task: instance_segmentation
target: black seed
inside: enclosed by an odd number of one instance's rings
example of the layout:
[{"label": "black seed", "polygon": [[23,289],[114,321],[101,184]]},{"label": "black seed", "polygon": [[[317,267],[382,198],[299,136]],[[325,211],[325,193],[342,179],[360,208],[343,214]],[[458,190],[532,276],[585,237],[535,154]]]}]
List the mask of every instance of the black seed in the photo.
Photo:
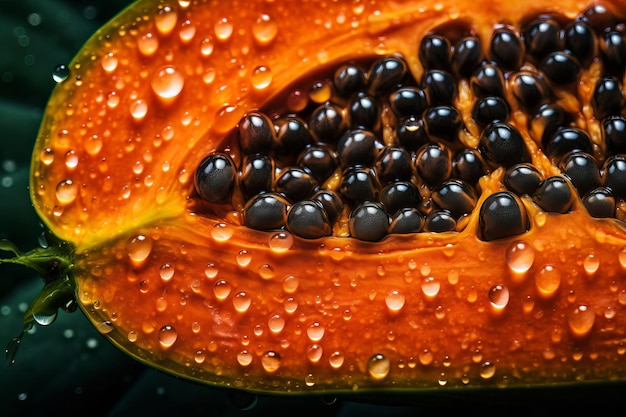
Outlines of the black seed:
[{"label": "black seed", "polygon": [[605,64],[604,68],[606,73],[617,76],[619,79],[623,76],[625,65],[626,67],[626,40],[621,32],[611,31],[604,34],[604,42],[599,45],[601,45],[601,49],[605,58]]},{"label": "black seed", "polygon": [[521,41],[514,31],[508,28],[503,27],[495,30],[492,35],[489,52],[491,59],[498,63],[504,70],[517,70],[522,64],[524,56],[524,47]]},{"label": "black seed", "polygon": [[503,177],[503,182],[507,189],[518,195],[533,195],[542,179],[540,174],[534,165],[524,163],[514,165],[507,169]]},{"label": "black seed", "polygon": [[626,198],[626,158],[622,155],[615,155],[608,158],[603,165],[602,174],[604,182],[604,186],[610,188],[615,198],[620,199]]},{"label": "black seed", "polygon": [[546,57],[539,65],[539,69],[553,85],[569,85],[577,82],[580,71],[580,65],[576,59],[564,52],[553,52]]},{"label": "black seed", "polygon": [[374,201],[378,199],[377,197],[379,186],[375,177],[370,169],[366,168],[350,167],[344,172],[340,188],[341,193],[351,204],[360,203],[366,201]]},{"label": "black seed", "polygon": [[335,223],[341,214],[344,205],[341,199],[337,193],[331,190],[319,190],[313,195],[312,200],[318,201],[322,206],[327,214],[329,221],[331,225]]},{"label": "black seed", "polygon": [[613,12],[606,7],[605,5],[601,4],[595,4],[586,9],[583,13],[582,20],[588,24],[591,27],[598,32],[603,32],[612,27],[618,22]]},{"label": "black seed", "polygon": [[304,200],[295,203],[289,210],[287,218],[287,226],[288,230],[296,235],[306,239],[314,239],[330,235],[332,230],[327,214],[321,204],[318,201]]},{"label": "black seed", "polygon": [[476,71],[470,80],[470,85],[474,93],[477,97],[494,96],[504,97],[504,77],[501,70],[497,66],[490,64],[484,64]]},{"label": "black seed", "polygon": [[473,185],[477,184],[478,180],[488,172],[486,164],[480,153],[476,150],[467,148],[463,148],[456,152],[453,158],[453,168],[455,177],[465,181],[470,184]]},{"label": "black seed", "polygon": [[423,89],[415,87],[403,87],[393,92],[389,98],[389,103],[392,110],[399,118],[404,118],[410,116],[420,116],[428,106],[428,98],[425,91]]},{"label": "black seed", "polygon": [[583,196],[592,189],[597,187],[601,184],[600,170],[595,158],[589,154],[584,152],[577,151],[566,154],[560,164],[560,168],[564,175],[566,175],[580,196]]},{"label": "black seed", "polygon": [[521,108],[528,113],[532,113],[536,111],[541,104],[548,99],[550,95],[550,91],[543,78],[540,74],[530,71],[524,70],[514,74],[511,86],[513,94]]},{"label": "black seed", "polygon": [[227,203],[230,198],[236,178],[236,171],[233,160],[226,154],[217,153],[208,156],[203,159],[198,166],[195,177],[195,186],[196,190],[202,199],[212,203],[219,204]]},{"label": "black seed", "polygon": [[316,108],[311,115],[309,121],[309,126],[314,138],[323,143],[334,143],[340,136],[344,128],[344,121],[343,110],[337,105],[330,103],[326,103]]},{"label": "black seed", "polygon": [[601,120],[610,115],[620,115],[624,101],[624,93],[620,82],[615,77],[601,77],[597,82],[595,86],[591,102],[596,118]]},{"label": "black seed", "polygon": [[446,146],[440,143],[428,143],[420,148],[417,154],[416,161],[416,169],[418,174],[428,186],[434,186],[444,181],[449,178],[452,171],[452,164],[450,152]]},{"label": "black seed", "polygon": [[542,181],[533,195],[533,201],[546,212],[561,213],[567,213],[570,209],[574,201],[574,196],[568,183],[562,176],[551,176]]},{"label": "black seed", "polygon": [[313,146],[306,149],[300,156],[298,160],[298,164],[309,172],[321,183],[322,183],[332,175],[338,166],[334,152],[325,147]]},{"label": "black seed", "polygon": [[454,73],[460,76],[468,78],[472,75],[472,73],[479,65],[482,59],[482,46],[479,38],[475,36],[469,36],[461,39],[456,45],[452,57],[452,68]]},{"label": "black seed", "polygon": [[618,116],[609,116],[602,121],[602,133],[604,141],[609,149],[615,153],[626,153],[626,117],[620,115]]},{"label": "black seed", "polygon": [[390,56],[388,57],[382,58],[372,64],[368,74],[369,88],[369,92],[375,96],[380,96],[396,89],[408,73],[407,66],[404,60],[397,57]]},{"label": "black seed", "polygon": [[272,190],[273,178],[275,167],[274,162],[269,156],[258,154],[253,156],[249,156],[244,159],[242,166],[240,180],[240,188],[246,200],[262,192],[267,192]]},{"label": "black seed", "polygon": [[528,216],[525,208],[519,197],[510,192],[503,191],[492,194],[487,197],[480,208],[479,217],[479,237],[485,241],[490,241],[520,235],[528,230]]},{"label": "black seed", "polygon": [[472,186],[461,180],[454,179],[446,181],[434,189],[431,197],[433,202],[441,209],[447,210],[457,219],[464,215],[472,212],[476,204],[478,197]]},{"label": "black seed", "polygon": [[419,58],[424,68],[431,69],[448,69],[450,61],[451,47],[449,40],[445,37],[437,34],[429,34],[422,38],[419,49]]},{"label": "black seed", "polygon": [[455,107],[444,105],[440,106],[430,107],[425,113],[423,117],[425,127],[429,137],[435,140],[444,140],[450,142],[455,142],[458,138],[458,134],[463,125],[463,121],[459,112]]},{"label": "black seed", "polygon": [[353,96],[348,105],[348,111],[350,123],[353,128],[360,128],[372,130],[376,130],[380,123],[380,107],[377,101],[370,95],[364,92],[361,92]]},{"label": "black seed", "polygon": [[243,116],[238,125],[238,136],[240,148],[244,154],[269,153],[272,146],[275,141],[275,129],[271,120],[265,114],[258,112],[250,112]]},{"label": "black seed", "polygon": [[344,168],[355,165],[366,166],[371,167],[385,145],[370,131],[359,129],[355,130],[349,130],[344,133],[338,141],[336,150],[338,155],[340,164]]},{"label": "black seed", "polygon": [[453,105],[457,92],[456,82],[453,77],[449,72],[441,70],[429,70],[424,73],[420,86],[428,92],[430,106],[445,105]]},{"label": "black seed", "polygon": [[419,147],[428,142],[428,136],[422,120],[415,116],[409,116],[401,121],[396,128],[396,136],[398,144],[410,151],[417,151]]},{"label": "black seed", "polygon": [[595,55],[596,47],[596,42],[594,34],[591,28],[586,23],[577,20],[570,23],[565,29],[565,49],[569,51],[582,65],[586,67],[590,64],[592,59]]},{"label": "black seed", "polygon": [[616,208],[616,201],[610,189],[605,187],[598,187],[588,192],[582,199],[583,204],[591,216],[597,218],[605,218],[614,217]]},{"label": "black seed", "polygon": [[389,234],[403,234],[416,233],[422,230],[424,223],[424,219],[418,209],[414,208],[404,208],[395,213],[391,219],[389,230]]},{"label": "black seed", "polygon": [[313,177],[313,176],[300,167],[290,167],[285,169],[277,175],[274,191],[275,191],[283,195],[292,202],[299,201],[309,197],[314,193],[315,189],[318,185],[317,181]]},{"label": "black seed", "polygon": [[286,221],[288,208],[289,204],[285,198],[275,193],[264,193],[254,197],[247,202],[244,208],[244,214],[246,226],[256,230],[274,230],[284,228]]},{"label": "black seed", "polygon": [[403,148],[390,147],[386,147],[377,159],[375,165],[376,173],[382,185],[395,180],[410,180],[412,173],[412,161],[411,156],[408,151]]},{"label": "black seed", "polygon": [[354,208],[350,215],[348,223],[350,235],[356,239],[368,241],[378,241],[387,235],[389,224],[389,219],[383,208],[380,204],[368,201],[361,204]]},{"label": "black seed", "polygon": [[388,214],[392,215],[402,208],[413,207],[417,207],[421,201],[421,196],[416,186],[410,182],[406,181],[398,181],[389,184],[382,189],[380,197],[380,202],[382,203]]},{"label": "black seed", "polygon": [[366,73],[361,67],[355,64],[346,64],[339,67],[335,72],[333,81],[335,89],[339,96],[346,98],[365,88],[366,84]]},{"label": "black seed", "polygon": [[292,164],[292,159],[306,148],[313,141],[307,125],[305,121],[298,117],[288,117],[279,121],[275,122],[278,127],[277,136],[278,143],[275,150],[276,154],[282,159],[284,164],[286,158]]},{"label": "black seed", "polygon": [[455,231],[456,227],[456,219],[449,211],[437,209],[432,211],[426,216],[424,224],[424,231],[439,233],[453,231]]},{"label": "black seed", "polygon": [[475,103],[472,112],[472,117],[481,130],[489,124],[495,122],[506,122],[509,116],[509,106],[503,98],[495,96],[491,96],[478,99]]},{"label": "black seed", "polygon": [[569,123],[569,118],[565,111],[561,107],[556,104],[548,103],[541,106],[529,122],[529,131],[532,137],[538,142],[544,143],[555,134],[558,128]]},{"label": "black seed", "polygon": [[488,162],[497,165],[501,165],[507,168],[517,163],[530,162],[530,156],[520,133],[515,127],[506,123],[499,122],[488,125],[482,133],[480,139],[478,149]]},{"label": "black seed", "polygon": [[557,129],[556,133],[553,136],[543,143],[544,151],[554,162],[558,162],[566,153],[573,151],[580,151],[590,153],[592,153],[593,150],[589,136],[584,130],[573,127],[562,127]]},{"label": "black seed", "polygon": [[540,18],[535,20],[529,24],[524,33],[524,38],[526,49],[526,53],[538,60],[540,60],[548,54],[559,49],[560,47],[560,28],[557,22],[551,19]]}]

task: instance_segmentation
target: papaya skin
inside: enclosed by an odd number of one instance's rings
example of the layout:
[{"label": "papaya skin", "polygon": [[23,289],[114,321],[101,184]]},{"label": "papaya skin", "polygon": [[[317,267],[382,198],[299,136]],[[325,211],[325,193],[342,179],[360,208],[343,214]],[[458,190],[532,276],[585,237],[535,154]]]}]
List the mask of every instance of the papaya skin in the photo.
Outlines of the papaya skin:
[{"label": "papaya skin", "polygon": [[[478,0],[464,4],[452,1],[367,3],[361,6],[342,0],[326,8],[315,2],[302,2],[297,9],[281,2],[199,2],[184,8],[173,2],[138,1],[96,33],[70,64],[70,77],[54,89],[33,154],[31,196],[39,216],[54,235],[72,245],[70,272],[79,306],[107,339],[140,361],[170,373],[207,384],[266,393],[335,393],[426,390],[441,387],[528,386],[625,379],[626,231],[616,221],[592,219],[581,206],[564,215],[542,213],[529,201],[524,200],[531,223],[527,234],[485,243],[476,236],[478,210],[474,210],[463,232],[388,237],[374,244],[338,237],[309,241],[283,233],[254,231],[238,225],[238,218],[220,219],[196,213],[192,175],[201,159],[215,149],[246,111],[263,107],[303,75],[333,63],[395,53],[404,55],[416,80],[423,73],[416,53],[420,38],[433,28],[457,18],[468,19],[481,39],[488,39],[493,25],[544,12],[574,17],[591,3],[585,2],[514,4]],[[534,163],[543,174],[557,172],[524,130],[526,115],[516,110],[512,120],[524,135]],[[481,179],[482,194],[478,206],[489,194],[502,190],[500,169]],[[262,65],[272,72],[271,84],[262,88],[254,85],[252,73]],[[580,96],[589,99],[596,67],[581,76]],[[597,121],[585,114],[582,119],[601,153]],[[626,10],[624,2],[606,3],[618,16]],[[531,256],[533,260],[514,264],[514,251]]]}]

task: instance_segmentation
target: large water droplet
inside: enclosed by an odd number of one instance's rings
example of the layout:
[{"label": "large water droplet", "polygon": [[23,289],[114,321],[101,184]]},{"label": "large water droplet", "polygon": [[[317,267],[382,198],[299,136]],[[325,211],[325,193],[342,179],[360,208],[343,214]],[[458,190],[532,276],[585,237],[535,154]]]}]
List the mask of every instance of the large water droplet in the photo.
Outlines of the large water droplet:
[{"label": "large water droplet", "polygon": [[241,267],[247,267],[250,263],[252,259],[252,256],[247,250],[243,249],[242,250],[241,249],[236,257],[237,264]]},{"label": "large water droplet", "polygon": [[170,281],[174,274],[175,270],[175,269],[172,265],[168,263],[165,263],[160,266],[159,270],[159,274],[161,278],[164,282],[166,282]]},{"label": "large water droplet", "polygon": [[270,68],[265,66],[258,66],[253,70],[251,74],[250,79],[254,88],[258,90],[262,90],[268,87],[271,83],[273,79],[273,74]]},{"label": "large water droplet", "polygon": [[268,320],[268,327],[272,333],[276,334],[280,333],[284,329],[285,323],[285,319],[278,314],[273,314]]},{"label": "large water droplet", "polygon": [[272,234],[269,238],[269,246],[273,251],[278,253],[288,251],[293,245],[294,241],[293,237],[290,233],[282,232]]},{"label": "large water droplet", "polygon": [[55,82],[60,83],[64,81],[69,78],[70,72],[70,71],[67,65],[63,64],[62,64],[55,67],[52,74],[52,77]]},{"label": "large water droplet", "polygon": [[344,362],[344,357],[340,352],[336,351],[329,356],[329,363],[333,369],[340,369]]},{"label": "large water droplet", "polygon": [[66,179],[61,181],[57,184],[56,191],[55,195],[60,204],[65,205],[72,203],[76,198],[78,194],[78,185],[70,179]]},{"label": "large water droplet", "polygon": [[93,135],[85,139],[84,144],[84,148],[87,153],[92,156],[97,156],[101,150],[103,145],[102,139],[97,135]]},{"label": "large water droplet", "polygon": [[211,236],[216,240],[221,242],[229,240],[233,236],[234,230],[230,226],[224,223],[218,223],[214,225],[211,231]]},{"label": "large water droplet", "polygon": [[222,18],[215,24],[214,28],[214,32],[216,36],[219,40],[224,42],[228,40],[232,35],[234,28],[233,24],[226,18]]},{"label": "large water droplet", "polygon": [[211,38],[204,38],[200,43],[200,51],[203,56],[207,57],[211,55],[214,49],[214,44]]},{"label": "large water droplet", "polygon": [[551,265],[546,265],[538,271],[535,275],[535,284],[539,295],[544,298],[549,298],[553,296],[557,291],[560,286],[561,280],[561,273],[556,268]]},{"label": "large water droplet", "polygon": [[568,313],[568,320],[569,328],[573,335],[577,337],[583,337],[587,335],[591,330],[594,324],[595,320],[595,312],[589,307],[585,305],[579,305],[578,307]]},{"label": "large water droplet", "polygon": [[141,54],[147,57],[152,56],[158,50],[159,44],[158,38],[153,34],[149,32],[141,36],[137,41],[137,46]]},{"label": "large water droplet", "polygon": [[528,271],[534,262],[535,254],[534,248],[527,242],[522,240],[518,240],[511,243],[507,249],[506,254],[506,258],[507,264],[512,271],[516,273],[522,274]]},{"label": "large water droplet", "polygon": [[[253,355],[246,350],[243,350],[237,354],[237,361],[240,365],[245,367],[250,365],[253,359]],[[278,359],[278,363],[280,364],[280,359]]]},{"label": "large water droplet", "polygon": [[494,363],[487,361],[483,363],[482,362],[480,369],[480,374],[481,378],[485,379],[489,379],[493,377],[494,376],[496,371],[496,367]]},{"label": "large water droplet", "polygon": [[369,374],[373,379],[377,380],[381,380],[387,377],[391,366],[389,358],[384,355],[379,353],[374,355],[370,358],[368,362],[367,367]]},{"label": "large water droplet", "polygon": [[148,106],[146,100],[139,99],[130,103],[129,109],[132,116],[134,120],[139,121],[143,120],[146,115],[148,111]]},{"label": "large water droplet", "polygon": [[109,52],[104,55],[101,60],[101,64],[103,69],[107,72],[113,72],[117,67],[119,62],[117,57],[111,52]]},{"label": "large water droplet", "polygon": [[159,8],[154,19],[157,30],[163,35],[167,35],[173,30],[176,25],[177,19],[177,13],[175,9],[168,5]]},{"label": "large water droplet", "polygon": [[263,46],[267,45],[272,42],[275,38],[278,32],[278,26],[275,20],[271,16],[266,14],[260,15],[252,26],[252,33],[255,40],[258,44]]},{"label": "large water droplet", "polygon": [[178,336],[176,331],[174,327],[170,325],[166,325],[161,327],[158,334],[159,344],[164,348],[168,348],[172,346],[176,341]]},{"label": "large water droplet", "polygon": [[213,291],[216,298],[221,301],[226,299],[229,295],[231,291],[231,285],[228,281],[224,280],[219,280],[214,284],[213,289]]},{"label": "large water droplet", "polygon": [[430,298],[434,298],[438,293],[440,289],[440,282],[433,277],[425,277],[422,283],[422,290],[425,295]]},{"label": "large water droplet", "polygon": [[510,295],[507,287],[503,285],[496,285],[491,287],[488,294],[488,297],[492,306],[497,310],[501,310],[505,308],[508,304]]},{"label": "large water droplet", "polygon": [[169,65],[160,68],[153,76],[151,82],[151,87],[158,97],[167,102],[168,102],[177,97],[181,92],[183,88],[185,80],[183,73],[174,66]]},{"label": "large water droplet", "polygon": [[400,311],[403,307],[405,303],[405,297],[402,293],[397,290],[392,290],[394,291],[389,292],[385,298],[385,302],[389,311],[392,313],[396,313]]},{"label": "large water droplet", "polygon": [[251,304],[251,298],[249,294],[244,291],[240,291],[234,296],[232,300],[234,308],[240,313],[246,312],[249,308]]},{"label": "large water droplet", "polygon": [[314,322],[314,323],[310,325],[307,329],[307,334],[309,338],[312,342],[316,342],[320,341],[323,337],[325,332],[325,329],[323,325],[318,322]]},{"label": "large water droplet", "polygon": [[323,347],[317,344],[313,344],[309,346],[308,345],[306,354],[308,359],[311,363],[318,363],[322,357],[323,353]]},{"label": "large water droplet", "polygon": [[281,357],[277,352],[273,351],[267,351],[262,355],[261,360],[262,365],[264,370],[269,373],[274,373],[280,368],[281,364]]},{"label": "large water droplet", "polygon": [[292,294],[296,292],[298,288],[299,284],[299,280],[296,276],[292,275],[288,275],[283,278],[283,283],[282,287],[285,292],[289,294]]},{"label": "large water droplet", "polygon": [[54,155],[54,151],[51,147],[46,147],[41,151],[40,156],[40,160],[43,164],[47,166],[51,165],[54,161],[55,156]]},{"label": "large water droplet", "polygon": [[595,254],[591,253],[587,256],[586,256],[583,262],[583,266],[588,275],[593,275],[598,270],[600,265],[600,260]]},{"label": "large water droplet", "polygon": [[179,37],[183,43],[189,43],[194,37],[196,33],[196,27],[190,19],[186,19],[186,20],[182,22],[179,32]]},{"label": "large water droplet", "polygon": [[126,250],[129,258],[134,266],[139,266],[144,263],[150,254],[152,250],[153,244],[153,239],[149,236],[141,234],[132,236],[127,242],[126,245]]}]

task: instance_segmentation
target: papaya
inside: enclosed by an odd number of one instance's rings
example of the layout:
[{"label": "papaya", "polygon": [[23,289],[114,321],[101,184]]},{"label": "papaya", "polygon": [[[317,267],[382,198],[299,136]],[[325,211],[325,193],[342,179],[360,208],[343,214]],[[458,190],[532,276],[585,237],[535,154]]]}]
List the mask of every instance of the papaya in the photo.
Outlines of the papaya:
[{"label": "papaya", "polygon": [[[456,387],[554,386],[626,379],[626,212],[626,120],[623,114],[626,4],[621,1],[503,2],[493,0],[356,2],[248,2],[139,0],[98,31],[69,64],[50,98],[32,156],[30,193],[35,208],[49,232],[48,245],[23,254],[6,242],[2,246],[16,255],[1,260],[33,267],[44,279],[44,287],[25,315],[24,329],[54,321],[58,309],[82,311],[105,338],[136,360],[169,373],[208,385],[262,393],[325,393],[408,392]],[[8,343],[9,359],[16,353],[21,336]]]}]

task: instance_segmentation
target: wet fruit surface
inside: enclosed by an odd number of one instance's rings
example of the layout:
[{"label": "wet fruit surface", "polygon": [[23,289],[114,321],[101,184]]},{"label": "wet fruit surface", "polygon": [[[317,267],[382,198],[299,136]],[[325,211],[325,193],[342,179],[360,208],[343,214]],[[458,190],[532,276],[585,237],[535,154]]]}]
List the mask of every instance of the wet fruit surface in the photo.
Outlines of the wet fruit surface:
[{"label": "wet fruit surface", "polygon": [[[56,87],[34,156],[32,194],[38,211],[55,235],[76,245],[74,272],[79,304],[104,335],[140,360],[193,379],[250,390],[285,392],[478,385],[534,384],[623,378],[622,342],[624,253],[622,157],[607,152],[600,122],[621,112],[619,40],[602,34],[622,20],[618,7],[607,11],[575,4],[557,11],[546,5],[533,5],[538,10],[500,10],[449,26],[459,13],[455,5],[360,5],[338,2],[325,22],[308,2],[295,15],[280,4],[260,5],[236,13],[217,6],[142,2],[99,33],[69,67],[67,78]],[[589,63],[571,47],[579,67],[552,56],[551,31],[577,22],[591,26],[603,59]],[[578,74],[576,90],[550,84],[553,67],[560,63]],[[456,33],[490,46],[490,65],[474,58],[475,48]],[[303,21],[325,42],[322,49],[307,44]],[[603,192],[614,199],[615,208],[596,205]],[[562,119],[542,110],[548,103],[564,110]],[[503,14],[520,17],[512,26],[499,27]],[[544,12],[555,18],[536,24],[526,22]],[[337,202],[317,195],[322,189],[336,192]],[[602,169],[600,184],[585,167]],[[295,36],[301,42],[296,52],[285,39]],[[289,114],[295,117],[292,128],[278,121]],[[475,108],[474,97],[495,97]],[[581,200],[582,186],[597,194]],[[422,128],[425,136],[410,137]]]}]

